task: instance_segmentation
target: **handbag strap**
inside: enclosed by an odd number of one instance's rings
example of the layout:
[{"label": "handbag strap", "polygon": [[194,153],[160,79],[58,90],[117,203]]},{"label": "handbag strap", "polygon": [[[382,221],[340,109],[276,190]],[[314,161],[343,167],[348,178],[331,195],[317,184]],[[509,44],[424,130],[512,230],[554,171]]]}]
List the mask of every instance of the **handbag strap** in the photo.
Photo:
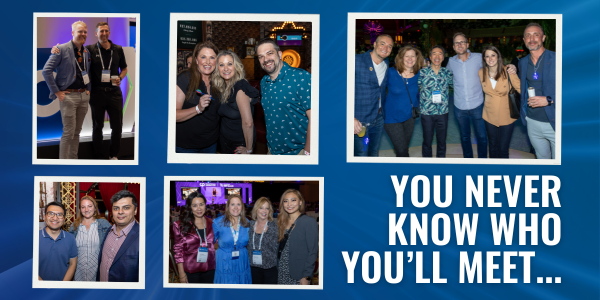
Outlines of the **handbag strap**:
[{"label": "handbag strap", "polygon": [[514,90],[514,86],[513,86],[511,81],[510,78],[510,73],[509,75],[508,71],[505,70],[506,72],[507,77],[509,82],[509,84],[511,88],[511,90]]},{"label": "handbag strap", "polygon": [[414,107],[414,105],[413,105],[409,90],[408,89],[407,83],[405,81],[403,76],[397,71],[401,78],[406,88],[408,96],[409,96],[410,104],[411,102],[411,107]]}]

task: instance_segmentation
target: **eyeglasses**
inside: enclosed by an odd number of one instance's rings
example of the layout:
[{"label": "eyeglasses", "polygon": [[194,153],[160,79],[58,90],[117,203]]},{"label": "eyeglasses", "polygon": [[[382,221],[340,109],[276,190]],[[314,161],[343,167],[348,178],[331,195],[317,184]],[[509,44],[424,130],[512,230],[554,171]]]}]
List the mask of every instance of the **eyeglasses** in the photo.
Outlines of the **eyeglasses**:
[{"label": "eyeglasses", "polygon": [[49,217],[54,217],[56,216],[58,218],[62,218],[64,217],[64,213],[63,213],[48,212],[45,214]]},{"label": "eyeglasses", "polygon": [[463,45],[465,45],[469,42],[465,41],[457,41],[459,42],[454,42],[454,45],[458,46]]}]

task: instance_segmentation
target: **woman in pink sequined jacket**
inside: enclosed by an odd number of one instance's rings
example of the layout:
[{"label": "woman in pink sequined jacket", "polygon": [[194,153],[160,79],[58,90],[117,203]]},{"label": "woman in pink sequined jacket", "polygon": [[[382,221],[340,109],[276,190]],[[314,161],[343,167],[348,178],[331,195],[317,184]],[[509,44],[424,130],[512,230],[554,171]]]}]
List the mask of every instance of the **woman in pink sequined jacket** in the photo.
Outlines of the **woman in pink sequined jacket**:
[{"label": "woman in pink sequined jacket", "polygon": [[215,262],[214,234],[212,225],[213,220],[205,216],[206,210],[206,198],[198,191],[188,195],[181,219],[173,224],[174,243],[173,248],[174,257],[176,262],[179,273],[179,278],[181,283],[213,283],[216,263]]}]

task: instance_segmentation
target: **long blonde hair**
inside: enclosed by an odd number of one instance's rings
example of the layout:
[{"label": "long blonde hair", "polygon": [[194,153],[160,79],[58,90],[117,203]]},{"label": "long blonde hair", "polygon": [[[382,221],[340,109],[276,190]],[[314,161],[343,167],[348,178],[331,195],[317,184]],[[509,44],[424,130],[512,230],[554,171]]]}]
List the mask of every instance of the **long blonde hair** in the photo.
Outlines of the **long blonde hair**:
[{"label": "long blonde hair", "polygon": [[[233,90],[234,84],[241,80],[245,80],[245,73],[244,68],[239,58],[234,52],[227,50],[223,50],[218,53],[217,58],[217,63],[216,70],[212,73],[211,78],[211,85],[216,89],[217,95],[220,99],[221,103],[226,103]],[[218,72],[219,59],[225,56],[229,56],[233,58],[234,63],[235,73],[233,77],[227,82],[222,78],[219,71]]]},{"label": "long blonde hair", "polygon": [[281,241],[284,237],[287,224],[290,219],[289,213],[285,210],[284,205],[284,199],[287,194],[292,193],[296,195],[301,203],[299,210],[302,215],[305,209],[305,203],[304,199],[302,195],[298,190],[292,189],[288,189],[282,194],[280,203],[279,208],[279,213],[277,218],[278,226],[278,241]]},{"label": "long blonde hair", "polygon": [[91,196],[87,195],[85,195],[80,199],[79,206],[77,212],[77,216],[73,224],[73,226],[74,230],[78,230],[77,229],[83,220],[83,217],[81,213],[81,204],[83,200],[87,200],[91,201],[94,206],[95,210],[93,216],[95,219],[104,218],[99,214],[97,201]]},{"label": "long blonde hair", "polygon": [[227,200],[225,210],[225,216],[222,221],[223,226],[226,227],[230,226],[231,222],[230,219],[234,217],[230,213],[229,207],[232,199],[237,198],[239,199],[241,203],[240,222],[242,227],[249,227],[249,223],[246,217],[244,216],[246,215],[245,210],[245,206],[240,195],[235,194],[227,196]]}]

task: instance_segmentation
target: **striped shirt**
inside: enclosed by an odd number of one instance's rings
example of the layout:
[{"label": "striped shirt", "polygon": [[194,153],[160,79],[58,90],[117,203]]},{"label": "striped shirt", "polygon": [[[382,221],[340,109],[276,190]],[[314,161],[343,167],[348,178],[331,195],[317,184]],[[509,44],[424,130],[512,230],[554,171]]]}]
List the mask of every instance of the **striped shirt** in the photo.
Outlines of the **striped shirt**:
[{"label": "striped shirt", "polygon": [[109,271],[115,257],[126,238],[133,227],[135,220],[127,226],[121,230],[121,235],[119,236],[117,232],[116,225],[117,224],[113,225],[106,238],[103,249],[102,254],[100,269],[100,281],[104,282],[108,282],[109,276]]},{"label": "striped shirt", "polygon": [[76,281],[96,281],[98,266],[98,258],[100,245],[100,241],[98,233],[98,222],[95,220],[90,226],[89,231],[84,224],[79,224],[76,240],[78,251],[77,267],[74,279]]}]

